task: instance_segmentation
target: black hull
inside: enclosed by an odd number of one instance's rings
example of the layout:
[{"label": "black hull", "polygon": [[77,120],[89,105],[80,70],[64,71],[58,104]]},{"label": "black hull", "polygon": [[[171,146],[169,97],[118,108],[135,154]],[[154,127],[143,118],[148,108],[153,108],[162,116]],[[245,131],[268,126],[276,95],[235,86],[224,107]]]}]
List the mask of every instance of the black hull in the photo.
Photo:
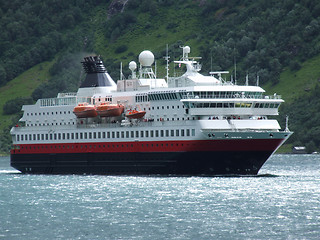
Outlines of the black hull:
[{"label": "black hull", "polygon": [[205,152],[183,152],[123,153],[70,153],[48,154],[11,154],[11,166],[17,169],[23,173],[40,174],[91,174],[114,175],[211,175],[256,175],[262,166],[273,152],[269,151],[228,151],[222,152],[218,151],[214,152],[213,151]]}]

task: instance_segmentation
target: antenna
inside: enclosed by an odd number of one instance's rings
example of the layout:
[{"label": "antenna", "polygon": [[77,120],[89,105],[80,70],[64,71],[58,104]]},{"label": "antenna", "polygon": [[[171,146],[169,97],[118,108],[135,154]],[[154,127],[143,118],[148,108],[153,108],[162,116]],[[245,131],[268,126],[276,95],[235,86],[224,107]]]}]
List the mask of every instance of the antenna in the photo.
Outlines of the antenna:
[{"label": "antenna", "polygon": [[237,73],[236,64],[236,60],[235,51],[235,47],[234,49],[234,67],[235,81],[235,86],[237,83],[237,78],[236,71]]},{"label": "antenna", "polygon": [[123,78],[122,67],[122,62],[120,62],[120,80],[124,79]]},{"label": "antenna", "polygon": [[284,131],[287,132],[289,132],[290,131],[288,127],[288,122],[289,118],[287,114],[286,116],[286,127]]},{"label": "antenna", "polygon": [[257,81],[256,86],[259,86],[259,75],[257,75]]},{"label": "antenna", "polygon": [[166,79],[168,83],[169,73],[169,62],[170,56],[168,56],[168,44],[166,44],[166,57],[163,58],[166,60]]},{"label": "antenna", "polygon": [[212,72],[212,48],[210,52],[211,58],[211,69],[210,69]]},{"label": "antenna", "polygon": [[248,72],[247,72],[245,85],[248,86],[248,80],[249,82],[248,76]]}]

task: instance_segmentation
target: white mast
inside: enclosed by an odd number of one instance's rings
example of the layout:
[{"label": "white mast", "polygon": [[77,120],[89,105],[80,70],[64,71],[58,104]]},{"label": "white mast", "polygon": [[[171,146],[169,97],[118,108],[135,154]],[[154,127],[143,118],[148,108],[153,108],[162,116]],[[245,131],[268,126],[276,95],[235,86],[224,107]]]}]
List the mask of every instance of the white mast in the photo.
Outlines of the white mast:
[{"label": "white mast", "polygon": [[166,57],[163,58],[166,60],[166,79],[168,83],[169,73],[169,59],[170,57],[168,55],[168,44],[166,44]]},{"label": "white mast", "polygon": [[286,116],[286,126],[284,131],[287,132],[289,132],[290,131],[288,127],[288,122],[289,118],[287,114]]},{"label": "white mast", "polygon": [[248,86],[249,83],[247,82],[249,81],[248,77],[248,73],[247,72],[245,85]]},{"label": "white mast", "polygon": [[120,62],[120,80],[123,80],[122,65],[122,62]]}]

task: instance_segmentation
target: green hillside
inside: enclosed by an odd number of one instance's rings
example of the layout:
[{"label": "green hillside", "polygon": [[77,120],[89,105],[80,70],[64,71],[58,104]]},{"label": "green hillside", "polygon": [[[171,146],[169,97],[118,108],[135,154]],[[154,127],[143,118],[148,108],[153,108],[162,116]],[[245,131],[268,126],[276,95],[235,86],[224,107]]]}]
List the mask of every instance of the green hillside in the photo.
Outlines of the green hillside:
[{"label": "green hillside", "polygon": [[264,85],[264,89],[269,93],[272,94],[275,92],[281,94],[287,103],[291,103],[298,98],[306,95],[310,95],[312,91],[320,82],[320,54],[318,56],[311,58],[301,64],[301,69],[294,71],[290,70],[289,68],[285,68],[282,72],[280,76],[280,80],[278,84],[273,86],[271,82]]},{"label": "green hillside", "polygon": [[[31,96],[34,101],[43,97],[54,97],[59,92],[76,91],[83,77],[80,62],[83,56],[94,53],[102,56],[108,71],[114,79],[118,79],[120,62],[122,61],[125,75],[129,73],[127,66],[130,61],[135,60],[141,51],[147,49],[155,53],[158,75],[164,76],[164,58],[167,43],[169,47],[169,54],[172,60],[180,58],[181,52],[180,45],[189,45],[191,49],[191,56],[202,56],[203,74],[212,70],[228,70],[233,74],[235,60],[237,64],[237,76],[239,85],[244,83],[245,76],[249,74],[249,83],[254,84],[258,74],[260,78],[260,83],[266,90],[268,94],[278,93],[287,101],[281,106],[279,119],[283,127],[285,114],[294,115],[293,109],[304,98],[320,100],[317,90],[320,77],[320,4],[315,1],[307,0],[298,3],[293,0],[283,1],[247,0],[214,1],[172,0],[120,0],[106,1],[94,0],[69,2],[58,0],[53,3],[46,0],[40,2],[16,0],[8,1],[0,0],[0,72],[0,151],[7,152],[10,144],[9,128],[19,117],[19,113],[5,114],[3,109],[13,104],[12,100],[29,101]],[[308,151],[319,151],[320,144],[312,133],[300,127],[311,128],[318,124],[308,119],[290,117],[290,128],[299,136],[306,132],[303,142],[297,136],[290,139],[289,144],[308,145]],[[301,116],[314,111],[315,105],[306,104],[299,109]],[[171,75],[174,67],[171,65]]]}]

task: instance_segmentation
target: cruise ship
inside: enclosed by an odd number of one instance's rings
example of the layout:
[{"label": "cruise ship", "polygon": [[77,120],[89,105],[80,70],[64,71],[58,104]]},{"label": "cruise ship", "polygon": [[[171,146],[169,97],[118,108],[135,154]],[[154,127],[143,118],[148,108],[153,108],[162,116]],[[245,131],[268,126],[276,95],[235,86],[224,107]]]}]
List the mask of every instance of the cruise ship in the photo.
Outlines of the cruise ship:
[{"label": "cruise ship", "polygon": [[34,105],[26,105],[22,107],[23,115],[18,124],[11,129],[13,145],[11,152],[11,166],[24,173],[37,174],[95,174],[118,175],[237,175],[256,175],[265,162],[292,134],[287,127],[283,130],[273,116],[277,115],[280,104],[284,102],[279,95],[266,96],[264,91],[260,86],[238,85],[221,77],[225,72],[212,72],[207,76],[200,74],[201,66],[195,57],[189,57],[191,47],[185,46],[182,50],[182,57],[174,63],[184,66],[185,71],[178,76],[168,77],[169,58],[167,55],[167,77],[158,79],[154,70],[154,56],[151,51],[145,50],[139,54],[139,64],[133,61],[128,64],[132,74],[126,79],[121,72],[121,78],[116,82],[111,78],[99,56],[91,56],[85,57],[82,64],[87,76],[76,93],[59,93],[56,98],[39,99]]}]

